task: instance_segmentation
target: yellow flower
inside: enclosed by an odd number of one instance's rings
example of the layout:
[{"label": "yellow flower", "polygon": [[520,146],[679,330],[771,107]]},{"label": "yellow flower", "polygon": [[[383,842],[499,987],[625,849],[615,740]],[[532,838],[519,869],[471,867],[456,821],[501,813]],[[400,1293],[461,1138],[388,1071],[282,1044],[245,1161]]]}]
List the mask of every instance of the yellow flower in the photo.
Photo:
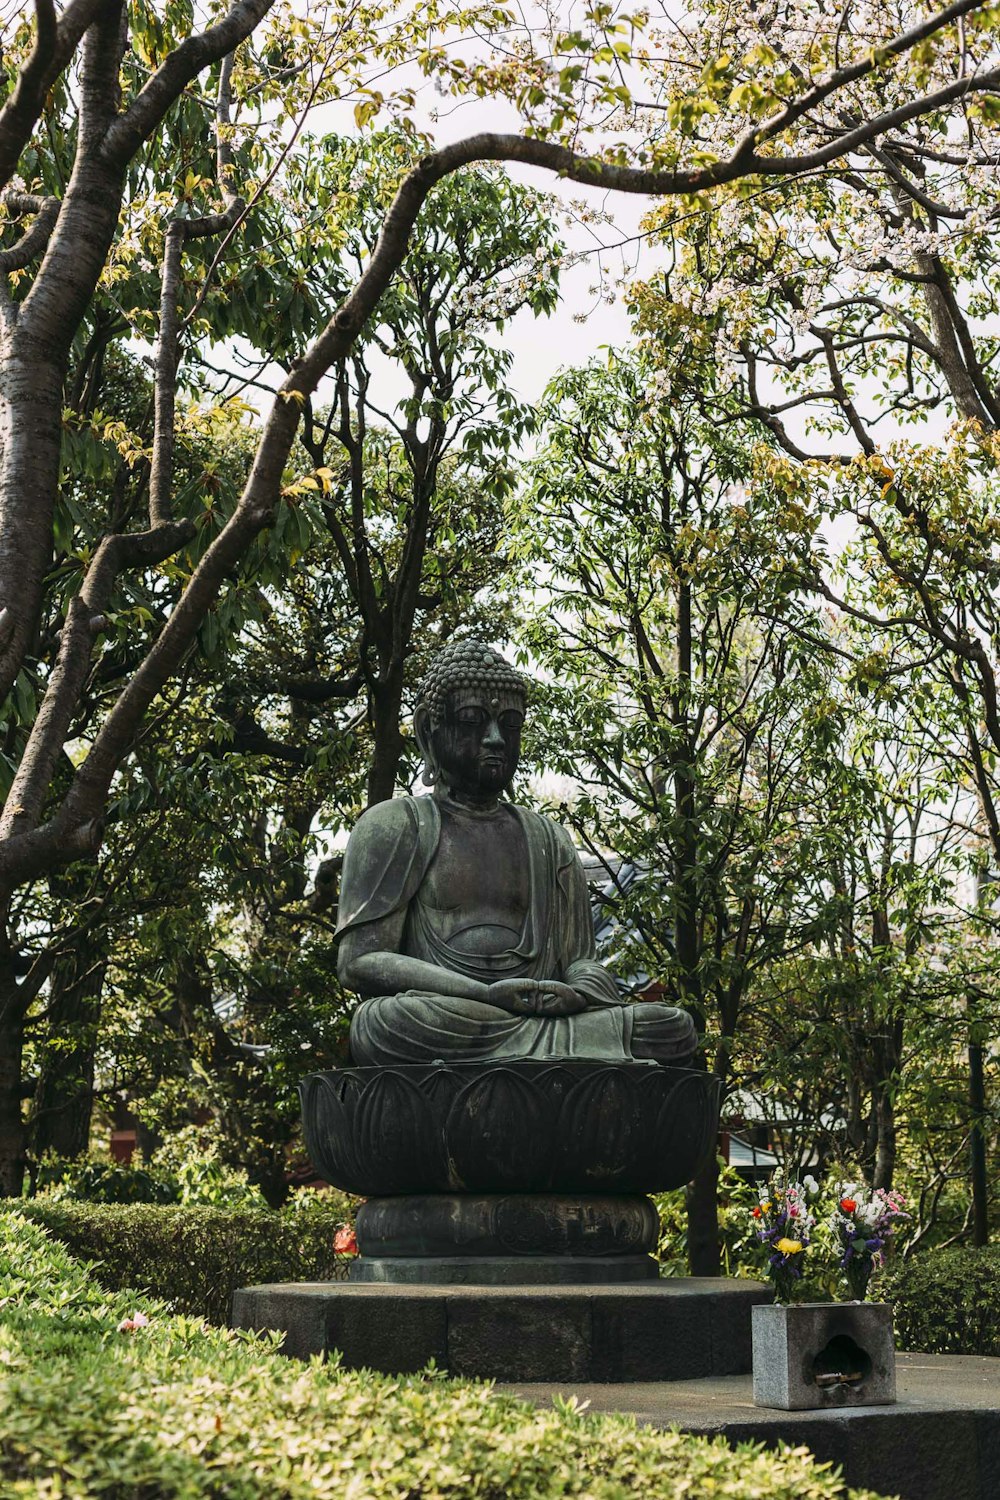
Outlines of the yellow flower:
[{"label": "yellow flower", "polygon": [[774,1248],[783,1255],[790,1256],[800,1253],[803,1249],[802,1243],[798,1241],[787,1238],[781,1238],[775,1244]]}]

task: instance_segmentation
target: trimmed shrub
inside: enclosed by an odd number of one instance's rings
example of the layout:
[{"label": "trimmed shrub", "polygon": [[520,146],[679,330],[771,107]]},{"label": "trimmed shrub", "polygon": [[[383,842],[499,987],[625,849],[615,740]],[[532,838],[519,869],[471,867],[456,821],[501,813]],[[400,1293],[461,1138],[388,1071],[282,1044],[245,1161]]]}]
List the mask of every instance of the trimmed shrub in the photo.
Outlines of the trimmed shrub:
[{"label": "trimmed shrub", "polygon": [[957,1247],[930,1251],[893,1264],[879,1283],[877,1294],[893,1304],[897,1344],[901,1349],[935,1353],[999,1356],[1000,1352],[1000,1244],[977,1249]]},{"label": "trimmed shrub", "polygon": [[723,1441],[639,1428],[630,1418],[585,1415],[571,1402],[543,1410],[482,1385],[428,1376],[394,1379],[287,1360],[275,1352],[273,1338],[209,1328],[190,1318],[171,1316],[162,1305],[101,1290],[88,1269],[17,1212],[0,1214],[0,1490],[5,1498],[102,1496],[102,1500],[487,1500],[629,1500],[674,1500],[761,1500],[875,1500],[870,1492],[846,1491],[840,1480],[801,1449],[770,1453],[753,1444],[731,1451]]},{"label": "trimmed shrub", "polygon": [[333,1255],[333,1236],[338,1226],[353,1217],[353,1201],[340,1195],[307,1207],[276,1212],[268,1210],[228,1210],[192,1205],[100,1204],[38,1199],[18,1204],[20,1212],[45,1227],[74,1253],[94,1264],[94,1274],[106,1290],[137,1289],[170,1303],[178,1310],[218,1324],[227,1324],[233,1290],[239,1287],[269,1282],[333,1280],[346,1274],[346,1261]]}]

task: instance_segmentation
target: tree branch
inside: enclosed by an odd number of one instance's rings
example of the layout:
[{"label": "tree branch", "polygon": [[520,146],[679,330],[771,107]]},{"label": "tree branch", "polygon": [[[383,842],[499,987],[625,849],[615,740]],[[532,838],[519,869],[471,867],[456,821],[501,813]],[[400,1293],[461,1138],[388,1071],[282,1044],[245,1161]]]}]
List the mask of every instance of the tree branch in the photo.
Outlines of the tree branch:
[{"label": "tree branch", "polygon": [[[895,38],[884,46],[871,48],[860,61],[835,70],[797,100],[793,100],[777,115],[748,131],[736,149],[736,155],[750,155],[757,146],[780,135],[809,111],[846,86],[885,66],[887,62],[901,55],[961,17],[981,6],[983,0],[958,0],[955,4],[929,17],[926,21]],[[967,77],[957,79],[958,93],[971,82]]]},{"label": "tree branch", "polygon": [[274,0],[237,0],[222,20],[202,33],[187,38],[170,54],[153,74],[126,110],[108,130],[102,149],[102,156],[107,164],[122,170],[156,128],[184,89],[204,69],[229,54],[250,35],[274,4]]},{"label": "tree branch", "polygon": [[359,671],[346,678],[310,676],[282,676],[276,681],[279,689],[295,700],[316,704],[322,704],[335,700],[354,700],[362,688],[365,680]]},{"label": "tree branch", "polygon": [[[0,849],[0,875],[11,884],[96,846],[106,797],[116,770],[133,744],[147,710],[186,654],[206,613],[254,538],[273,521],[281,495],[281,483],[303,406],[327,371],[346,356],[404,259],[417,216],[433,186],[449,175],[477,161],[509,161],[546,168],[581,184],[653,196],[699,191],[753,173],[765,176],[791,175],[834,159],[875,138],[894,125],[1000,81],[1000,68],[973,80],[964,79],[878,116],[817,150],[797,157],[760,157],[740,146],[730,159],[693,170],[661,172],[625,167],[583,156],[557,144],[514,135],[480,134],[427,155],[401,182],[367,266],[349,295],[283,382],[264,429],[249,479],[235,512],[206,551],[160,635],[110,711],[59,812],[50,823],[8,840]],[[107,130],[103,151],[121,170],[185,84],[204,66],[229,52],[265,14],[272,0],[244,0],[217,26],[181,45],[154,75],[127,112]],[[966,0],[892,43],[887,55],[897,55],[975,5]]]},{"label": "tree branch", "polygon": [[0,819],[0,840],[13,839],[36,828],[50,782],[89,671],[93,641],[107,623],[104,615],[117,575],[126,567],[146,566],[163,561],[193,535],[193,525],[187,522],[144,533],[117,535],[105,538],[97,549],[79,593],[71,601],[61,635],[59,652]]},{"label": "tree branch", "polygon": [[36,41],[31,54],[21,70],[16,85],[0,110],[0,185],[6,185],[14,174],[22,152],[27,144],[53,84],[70,60],[84,32],[99,9],[108,0],[72,0],[57,20],[53,0],[35,0],[36,16]]},{"label": "tree branch", "polygon": [[226,206],[223,212],[194,219],[174,218],[166,232],[161,279],[160,322],[154,373],[154,430],[149,495],[150,526],[157,527],[171,520],[177,372],[180,361],[179,343],[181,323],[178,303],[183,246],[188,240],[210,236],[234,227],[245,207],[245,200],[236,193],[233,183],[233,153],[225,131],[230,122],[233,53],[223,59],[217,94],[216,115],[217,166],[220,190]]},{"label": "tree branch", "polygon": [[53,231],[61,206],[60,199],[53,197],[41,197],[31,194],[7,194],[3,200],[4,204],[15,213],[36,215],[35,221],[14,245],[0,252],[0,275],[24,268],[44,250]]}]

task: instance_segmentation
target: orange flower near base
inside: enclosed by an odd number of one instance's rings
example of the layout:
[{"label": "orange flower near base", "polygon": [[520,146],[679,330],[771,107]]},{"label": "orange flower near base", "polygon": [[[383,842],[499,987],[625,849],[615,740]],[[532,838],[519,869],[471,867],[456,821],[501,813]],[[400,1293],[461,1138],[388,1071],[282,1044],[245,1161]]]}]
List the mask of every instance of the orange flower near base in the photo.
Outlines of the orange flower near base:
[{"label": "orange flower near base", "polygon": [[345,1225],[336,1231],[333,1242],[333,1249],[336,1254],[359,1254],[359,1248],[353,1226]]},{"label": "orange flower near base", "polygon": [[853,1213],[857,1205],[854,1199],[846,1197],[840,1200],[840,1208],[845,1213]]}]

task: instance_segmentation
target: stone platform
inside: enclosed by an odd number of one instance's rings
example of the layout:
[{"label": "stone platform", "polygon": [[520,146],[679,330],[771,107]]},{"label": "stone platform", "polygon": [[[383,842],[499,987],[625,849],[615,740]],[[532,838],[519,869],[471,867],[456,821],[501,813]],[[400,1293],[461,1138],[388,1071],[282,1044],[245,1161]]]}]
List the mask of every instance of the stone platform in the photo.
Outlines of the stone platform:
[{"label": "stone platform", "polygon": [[753,1406],[750,1376],[633,1383],[627,1386],[577,1382],[538,1384],[516,1383],[508,1387],[528,1399],[546,1405],[556,1394],[588,1403],[590,1411],[628,1413],[641,1422],[660,1427],[672,1426],[709,1436],[722,1435],[731,1444],[750,1441],[804,1445],[820,1460],[841,1466],[848,1484],[908,1500],[1000,1500],[1000,1359],[897,1353],[897,1403],[891,1406],[846,1408],[839,1410],[783,1412]]},{"label": "stone platform", "polygon": [[675,1278],[631,1285],[429,1285],[336,1283],[274,1284],[242,1289],[233,1294],[233,1326],[284,1331],[284,1352],[300,1358],[340,1350],[345,1368],[370,1368],[392,1374],[417,1372],[431,1360],[454,1376],[505,1381],[620,1382],[680,1381],[750,1372],[750,1330],[752,1305],[771,1301],[772,1291],[765,1283],[742,1280]]}]

